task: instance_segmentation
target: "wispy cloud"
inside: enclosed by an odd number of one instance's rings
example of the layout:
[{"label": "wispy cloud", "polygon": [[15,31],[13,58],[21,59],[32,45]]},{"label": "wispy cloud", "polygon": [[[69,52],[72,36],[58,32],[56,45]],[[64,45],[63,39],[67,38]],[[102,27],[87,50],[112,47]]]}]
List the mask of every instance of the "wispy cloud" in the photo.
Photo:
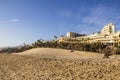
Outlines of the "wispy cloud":
[{"label": "wispy cloud", "polygon": [[114,8],[101,6],[97,6],[91,9],[89,9],[88,14],[89,15],[84,16],[82,19],[82,23],[88,25],[89,25],[90,29],[89,27],[89,31],[96,31],[94,32],[101,30],[103,26],[109,23],[110,22],[114,22],[112,23],[116,24],[117,28],[119,28],[120,26],[117,25],[120,25],[119,21],[120,17],[120,13]]},{"label": "wispy cloud", "polygon": [[112,8],[102,7],[96,7],[94,8],[90,11],[88,16],[85,16],[83,20],[82,20],[84,23],[93,24],[97,26],[103,24],[103,25],[109,22],[113,21],[113,19],[114,19],[116,15],[112,13],[115,13],[116,11],[116,10]]},{"label": "wispy cloud", "polygon": [[120,15],[119,15],[115,17],[117,18],[115,19],[120,19]]},{"label": "wispy cloud", "polygon": [[75,20],[77,20],[75,19],[79,20],[80,23],[89,24],[93,24],[95,26],[99,26],[107,24],[110,22],[116,22],[119,18],[120,20],[120,13],[113,7],[108,7],[100,5],[92,7],[89,8],[87,7],[82,7],[79,9],[77,10],[79,11],[73,11],[72,9],[70,10],[62,10],[57,12],[59,15],[64,17],[71,18]]},{"label": "wispy cloud", "polygon": [[20,19],[14,18],[15,19],[4,20],[0,20],[0,23],[16,23],[20,22]]},{"label": "wispy cloud", "polygon": [[[71,27],[70,26],[70,25],[66,23],[65,23],[66,25],[64,26],[69,26],[69,28],[71,28],[72,28],[73,31],[73,26],[75,29],[76,27],[76,31],[81,32],[82,34],[82,32],[87,34],[91,34],[92,32],[96,32],[101,30],[103,26],[109,23],[110,22],[112,22],[116,24],[117,28],[119,28],[120,26],[117,25],[120,25],[119,21],[120,22],[119,18],[120,20],[120,15],[119,11],[115,8],[113,7],[109,7],[101,5],[96,5],[98,6],[88,7],[80,7],[80,9],[79,10],[75,12],[71,10],[67,10],[59,11],[59,14],[64,17],[71,18],[72,18],[73,23],[71,23],[72,27]],[[75,22],[76,20],[77,22],[77,23]]]},{"label": "wispy cloud", "polygon": [[67,10],[68,9],[64,10],[58,10],[57,13],[58,15],[63,17],[66,18],[71,18],[76,19],[80,18],[80,14],[78,9],[78,11],[75,11],[71,9]]},{"label": "wispy cloud", "polygon": [[7,22],[14,22],[12,23],[20,22],[20,20],[18,19],[12,19]]}]

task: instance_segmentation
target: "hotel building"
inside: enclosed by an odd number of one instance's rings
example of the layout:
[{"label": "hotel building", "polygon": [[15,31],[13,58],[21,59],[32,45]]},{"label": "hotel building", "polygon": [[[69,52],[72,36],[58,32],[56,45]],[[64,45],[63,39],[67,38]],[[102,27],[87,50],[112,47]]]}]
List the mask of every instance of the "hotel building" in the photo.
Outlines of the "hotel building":
[{"label": "hotel building", "polygon": [[75,33],[73,32],[68,32],[66,35],[66,37],[61,37],[59,38],[59,42],[74,42],[89,43],[93,43],[100,42],[105,44],[109,44],[114,46],[116,43],[119,47],[120,45],[120,31],[116,32],[115,26],[116,27],[113,23],[109,23],[109,24],[104,26],[102,30],[100,32],[89,35]]}]

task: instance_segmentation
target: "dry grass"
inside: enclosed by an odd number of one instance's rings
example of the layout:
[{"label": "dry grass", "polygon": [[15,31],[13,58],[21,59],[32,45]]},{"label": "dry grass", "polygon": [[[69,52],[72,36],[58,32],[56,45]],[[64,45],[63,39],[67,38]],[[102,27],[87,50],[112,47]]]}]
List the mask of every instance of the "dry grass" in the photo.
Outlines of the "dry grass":
[{"label": "dry grass", "polygon": [[[33,50],[30,50],[20,54],[22,54],[23,55],[7,54],[0,54],[0,80],[120,80],[120,57],[118,56],[112,56],[111,58],[107,59],[102,59],[103,55],[102,54],[100,55],[96,53],[90,54],[86,52],[73,51],[71,54],[69,50],[56,49],[43,49],[42,50],[38,49],[37,48],[36,54],[37,54],[37,56],[33,55],[31,51],[34,51],[34,53],[36,49]],[[51,56],[50,54],[48,58],[47,55],[48,54],[52,51],[54,51],[54,52]],[[67,54],[63,58],[63,54],[65,51]],[[44,56],[41,52],[44,52],[46,53]],[[49,50],[48,53],[45,51]],[[57,55],[55,54],[58,54],[59,56],[58,58]],[[84,56],[85,57],[83,59],[82,56]],[[56,53],[57,51],[60,51],[57,53]],[[25,53],[27,53],[27,54],[26,56]],[[37,52],[37,51],[41,51],[39,52]],[[68,52],[70,53],[68,54],[67,52]],[[73,56],[73,57],[70,56],[74,55]],[[29,54],[30,52],[30,55],[28,55]],[[40,55],[38,54],[41,53]],[[84,53],[84,55],[82,54]],[[93,59],[92,57],[93,55]],[[95,57],[96,55],[96,59]],[[74,53],[76,54],[73,54]],[[68,56],[70,57],[67,57]],[[80,57],[77,57],[78,56]]]}]

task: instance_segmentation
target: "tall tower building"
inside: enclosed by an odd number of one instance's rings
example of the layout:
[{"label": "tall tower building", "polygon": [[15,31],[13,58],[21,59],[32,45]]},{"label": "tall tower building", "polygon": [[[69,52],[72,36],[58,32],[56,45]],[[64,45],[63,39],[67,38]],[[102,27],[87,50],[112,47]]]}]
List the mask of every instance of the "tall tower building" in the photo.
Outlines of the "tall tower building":
[{"label": "tall tower building", "polygon": [[101,32],[102,34],[106,34],[109,35],[115,33],[115,25],[113,23],[109,23],[109,24],[104,26]]},{"label": "tall tower building", "polygon": [[110,34],[112,34],[116,32],[115,29],[115,25],[112,23],[111,23],[107,26],[109,26],[109,30]]}]

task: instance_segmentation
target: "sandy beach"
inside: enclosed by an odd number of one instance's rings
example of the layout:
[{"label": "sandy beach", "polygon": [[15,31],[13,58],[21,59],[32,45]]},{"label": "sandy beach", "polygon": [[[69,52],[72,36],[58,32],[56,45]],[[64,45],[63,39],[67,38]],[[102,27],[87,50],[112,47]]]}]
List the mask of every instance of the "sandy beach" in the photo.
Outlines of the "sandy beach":
[{"label": "sandy beach", "polygon": [[114,55],[112,56],[108,59],[103,59],[104,54],[93,53],[93,52],[75,51],[71,52],[70,50],[59,49],[47,48],[36,48],[34,49],[28,50],[24,52],[20,53],[6,54],[0,54],[0,80],[119,80],[120,78],[120,56],[118,55]]}]

